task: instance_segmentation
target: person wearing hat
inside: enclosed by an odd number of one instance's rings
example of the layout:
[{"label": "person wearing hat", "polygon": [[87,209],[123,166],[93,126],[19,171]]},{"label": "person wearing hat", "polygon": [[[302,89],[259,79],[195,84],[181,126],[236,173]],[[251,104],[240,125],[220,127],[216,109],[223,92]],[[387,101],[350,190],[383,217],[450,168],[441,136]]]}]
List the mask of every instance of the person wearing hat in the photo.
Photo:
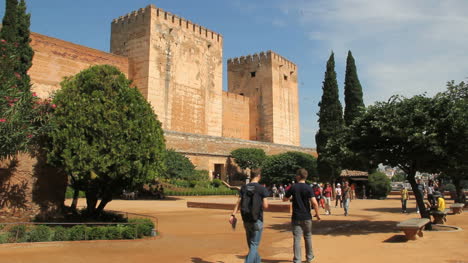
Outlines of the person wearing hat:
[{"label": "person wearing hat", "polygon": [[338,202],[340,203],[340,209],[342,206],[342,201],[341,194],[342,196],[342,191],[340,183],[339,182],[336,186],[335,191],[335,199],[336,197],[335,206],[336,209]]},{"label": "person wearing hat", "polygon": [[445,204],[445,200],[442,195],[441,192],[437,191],[434,191],[433,194],[433,196],[436,201],[436,205],[435,207],[437,211],[444,212],[446,207]]}]

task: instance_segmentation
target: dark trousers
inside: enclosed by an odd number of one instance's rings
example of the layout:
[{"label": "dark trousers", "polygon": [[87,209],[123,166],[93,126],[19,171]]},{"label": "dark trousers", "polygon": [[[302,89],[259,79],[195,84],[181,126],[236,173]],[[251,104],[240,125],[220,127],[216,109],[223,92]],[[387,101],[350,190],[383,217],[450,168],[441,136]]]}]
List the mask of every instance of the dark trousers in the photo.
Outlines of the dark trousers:
[{"label": "dark trousers", "polygon": [[402,200],[404,199],[401,200],[402,204],[402,212],[406,212],[407,209],[406,204],[407,206],[407,200]]}]

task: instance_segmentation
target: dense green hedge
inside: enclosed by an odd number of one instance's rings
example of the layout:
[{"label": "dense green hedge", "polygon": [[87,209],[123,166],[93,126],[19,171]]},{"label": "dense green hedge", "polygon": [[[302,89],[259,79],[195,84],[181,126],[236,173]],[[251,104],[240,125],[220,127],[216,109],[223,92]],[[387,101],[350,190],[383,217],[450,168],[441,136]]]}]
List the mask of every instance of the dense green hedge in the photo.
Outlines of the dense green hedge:
[{"label": "dense green hedge", "polygon": [[93,226],[77,225],[70,227],[64,227],[60,226],[54,227],[43,225],[28,227],[24,225],[16,225],[12,227],[6,232],[0,232],[0,244],[4,243],[27,242],[67,241],[92,240],[104,240],[127,239],[132,239],[141,238],[144,236],[151,236],[151,232],[155,227],[154,223],[149,219],[137,218],[139,219],[129,219],[129,224],[120,224],[108,226]]},{"label": "dense green hedge", "polygon": [[168,196],[195,196],[214,195],[235,195],[239,192],[236,190],[232,190],[227,188],[223,188],[203,189],[198,189],[194,188],[196,189],[186,189],[182,191],[165,190],[165,194]]},{"label": "dense green hedge", "polygon": [[[67,187],[66,191],[65,196],[68,200],[68,198],[73,198],[74,190],[73,188],[69,187]],[[79,191],[79,198],[85,198],[85,192],[81,191]]]}]

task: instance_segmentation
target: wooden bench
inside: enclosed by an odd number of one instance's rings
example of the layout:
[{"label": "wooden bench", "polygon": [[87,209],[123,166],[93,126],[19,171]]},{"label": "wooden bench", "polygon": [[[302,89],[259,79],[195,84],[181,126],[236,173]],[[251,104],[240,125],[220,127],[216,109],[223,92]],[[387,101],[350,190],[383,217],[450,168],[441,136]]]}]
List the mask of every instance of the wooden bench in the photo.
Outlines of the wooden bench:
[{"label": "wooden bench", "polygon": [[464,209],[465,204],[461,203],[457,203],[453,204],[449,207],[451,208],[453,213],[455,214],[459,214],[463,212],[463,207]]},{"label": "wooden bench", "polygon": [[397,228],[405,233],[406,238],[409,240],[416,240],[417,236],[422,237],[423,237],[423,228],[424,228],[426,224],[430,223],[430,220],[426,218],[412,218],[414,219],[409,219],[398,224],[397,223]]},{"label": "wooden bench", "polygon": [[442,212],[443,211],[430,211],[430,213],[433,217],[434,219],[434,223],[437,224],[444,224],[447,220],[446,216],[450,210],[451,209],[446,209]]}]

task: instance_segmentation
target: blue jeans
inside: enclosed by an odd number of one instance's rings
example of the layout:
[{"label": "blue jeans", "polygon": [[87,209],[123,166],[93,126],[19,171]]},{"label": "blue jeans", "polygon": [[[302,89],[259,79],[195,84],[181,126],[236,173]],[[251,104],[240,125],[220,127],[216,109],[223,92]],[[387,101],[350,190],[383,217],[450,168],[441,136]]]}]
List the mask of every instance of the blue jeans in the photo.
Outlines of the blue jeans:
[{"label": "blue jeans", "polygon": [[246,238],[249,249],[249,252],[245,260],[245,263],[261,263],[261,259],[259,253],[258,254],[258,249],[260,242],[263,229],[263,223],[260,219],[255,222],[244,222],[244,226],[246,233]]},{"label": "blue jeans", "polygon": [[294,255],[293,262],[296,263],[302,263],[301,257],[302,259],[301,250],[301,239],[304,238],[306,253],[306,258],[307,262],[312,261],[314,257],[312,247],[312,241],[311,237],[312,231],[312,220],[292,220],[292,228],[294,240],[294,243],[293,247],[294,251]]},{"label": "blue jeans", "polygon": [[350,199],[348,198],[344,199],[343,200],[343,206],[345,213],[345,215],[349,215],[348,214]]}]

